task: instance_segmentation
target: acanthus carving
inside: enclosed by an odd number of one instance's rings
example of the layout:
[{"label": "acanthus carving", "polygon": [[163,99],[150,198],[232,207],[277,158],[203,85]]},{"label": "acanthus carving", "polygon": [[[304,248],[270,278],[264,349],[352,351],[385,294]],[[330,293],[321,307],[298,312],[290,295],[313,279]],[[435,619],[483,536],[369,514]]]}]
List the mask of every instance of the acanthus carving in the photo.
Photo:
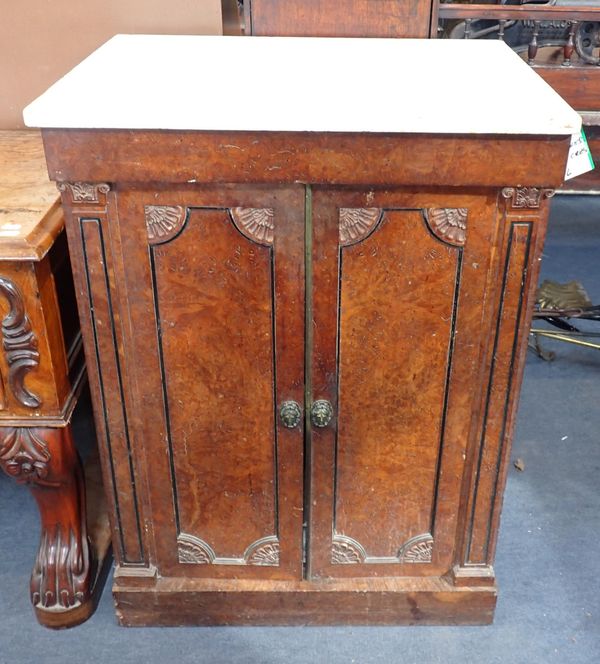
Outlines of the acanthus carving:
[{"label": "acanthus carving", "polygon": [[144,208],[148,239],[150,244],[164,243],[173,238],[180,230],[184,222],[185,216],[183,207],[179,206],[166,206],[146,205]]},{"label": "acanthus carving", "polygon": [[339,242],[341,246],[348,246],[359,242],[367,236],[377,225],[383,216],[381,208],[340,208],[339,213]]},{"label": "acanthus carving", "polygon": [[535,209],[539,208],[543,198],[551,198],[555,193],[555,189],[532,187],[505,187],[502,191],[502,196],[507,199],[512,199],[511,202],[512,207],[518,209]]},{"label": "acanthus carving", "polygon": [[466,240],[467,216],[468,212],[466,208],[431,208],[426,211],[425,215],[429,227],[432,233],[440,240],[453,246],[464,246]]},{"label": "acanthus carving", "polygon": [[401,548],[398,554],[399,563],[431,563],[432,559],[433,543],[433,538],[428,532],[427,534],[419,535],[408,540]]},{"label": "acanthus carving", "polygon": [[24,427],[16,428],[2,428],[3,440],[0,449],[0,463],[7,474],[13,477],[20,483],[34,482],[40,485],[53,486],[58,486],[59,483],[45,480],[48,475],[51,456],[46,443],[29,428]]},{"label": "acanthus carving", "polygon": [[397,556],[369,556],[364,547],[356,540],[350,537],[342,535],[336,533],[333,538],[331,556],[331,564],[387,564],[432,563],[433,539],[430,533],[421,534],[410,539],[400,547]]},{"label": "acanthus carving", "polygon": [[92,203],[97,204],[101,202],[101,195],[105,197],[110,190],[110,186],[105,183],[96,183],[78,182],[70,183],[66,182],[64,183],[58,183],[57,187],[60,192],[69,192],[73,203]]},{"label": "acanthus carving", "polygon": [[40,398],[25,387],[24,382],[26,374],[39,365],[39,356],[37,340],[32,330],[30,322],[25,312],[23,297],[16,285],[9,279],[0,276],[0,291],[9,303],[10,309],[1,324],[3,348],[5,352],[9,373],[9,383],[11,390],[15,397],[21,404],[30,408],[38,408],[42,402]]},{"label": "acanthus carving", "polygon": [[268,246],[273,245],[274,233],[274,210],[271,208],[253,208],[235,207],[230,210],[231,216],[235,225],[242,234],[249,239],[260,244]]},{"label": "acanthus carving", "polygon": [[179,562],[185,564],[243,565],[266,566],[279,566],[279,542],[277,536],[269,536],[259,539],[248,546],[242,557],[237,558],[231,557],[219,557],[208,543],[197,537],[183,532],[177,538]]},{"label": "acanthus carving", "polygon": [[80,605],[89,598],[89,586],[90,566],[88,545],[86,540],[78,540],[72,529],[65,535],[59,523],[51,531],[43,529],[40,545],[31,577],[31,597],[33,605],[38,608],[68,610]]}]

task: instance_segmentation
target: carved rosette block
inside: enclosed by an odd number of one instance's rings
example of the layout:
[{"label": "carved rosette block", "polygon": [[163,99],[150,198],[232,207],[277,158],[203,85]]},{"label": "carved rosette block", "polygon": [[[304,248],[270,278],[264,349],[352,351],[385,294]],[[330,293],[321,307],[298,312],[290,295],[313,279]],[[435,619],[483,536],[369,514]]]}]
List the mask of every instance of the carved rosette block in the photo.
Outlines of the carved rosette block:
[{"label": "carved rosette block", "polygon": [[467,218],[467,208],[428,208],[425,213],[425,217],[428,225],[432,233],[441,241],[447,244],[460,247],[464,246],[466,240]]},{"label": "carved rosette block", "polygon": [[279,542],[277,536],[268,536],[260,539],[249,545],[241,558],[219,557],[208,543],[201,539],[186,533],[182,533],[177,537],[178,551],[178,559],[181,564],[241,565],[268,566],[279,566]]},{"label": "carved rosette block", "polygon": [[519,209],[538,209],[543,198],[550,198],[555,195],[555,190],[547,188],[529,187],[505,187],[502,191],[502,196],[507,199],[510,199],[512,208]]},{"label": "carved rosette block", "polygon": [[433,537],[428,534],[419,535],[408,540],[401,548],[398,554],[399,563],[431,563],[432,559],[433,543]]},{"label": "carved rosette block", "polygon": [[148,239],[150,244],[164,243],[174,238],[181,229],[184,223],[185,217],[185,212],[183,207],[179,206],[167,206],[145,205],[144,210]]},{"label": "carved rosette block", "polygon": [[274,236],[274,210],[271,208],[250,208],[237,207],[231,208],[230,212],[233,222],[238,230],[247,238],[261,245],[270,246],[273,244]]},{"label": "carved rosette block", "polygon": [[42,403],[41,399],[25,387],[24,382],[26,374],[39,365],[38,342],[32,330],[29,319],[25,312],[23,296],[17,286],[9,279],[0,276],[0,292],[8,301],[10,308],[1,325],[2,343],[6,356],[9,374],[9,386],[15,398],[23,405],[30,408],[38,408]]},{"label": "carved rosette block", "polygon": [[94,608],[91,599],[91,553],[87,534],[85,492],[82,468],[73,443],[70,427],[60,428],[0,428],[0,465],[7,474],[28,485],[37,503],[41,518],[41,540],[30,582],[31,599],[41,622],[50,626],[67,626],[68,618],[55,622],[57,614],[78,609],[73,618],[75,625],[87,618]]},{"label": "carved rosette block", "polygon": [[357,243],[366,238],[375,228],[381,220],[383,216],[383,211],[379,208],[340,208],[339,215],[339,242],[341,246],[349,246]]},{"label": "carved rosette block", "polygon": [[63,183],[58,183],[57,187],[60,192],[68,194],[72,203],[100,204],[105,202],[106,196],[110,190],[110,186],[105,183],[95,183],[77,182],[71,183],[65,182]]}]

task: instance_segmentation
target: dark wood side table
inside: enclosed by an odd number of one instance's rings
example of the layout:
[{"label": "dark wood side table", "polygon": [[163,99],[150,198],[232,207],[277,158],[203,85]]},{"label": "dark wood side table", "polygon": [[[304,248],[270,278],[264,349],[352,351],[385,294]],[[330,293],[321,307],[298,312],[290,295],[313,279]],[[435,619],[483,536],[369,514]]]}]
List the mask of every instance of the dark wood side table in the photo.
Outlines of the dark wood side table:
[{"label": "dark wood side table", "polygon": [[[563,180],[571,134],[580,130],[580,118],[503,43],[467,41],[144,36],[120,35],[110,41],[24,111],[27,124],[41,126],[50,173],[62,192],[111,515],[117,562],[114,590],[119,621],[124,625],[489,623],[496,603],[494,555],[516,409],[550,197]],[[510,80],[515,100],[496,95],[498,79]],[[90,105],[100,75],[108,73],[105,94]],[[472,86],[483,61],[489,74]],[[416,68],[397,68],[412,55]]]},{"label": "dark wood side table", "polygon": [[42,529],[40,544],[31,579],[31,599],[39,622],[49,627],[60,628],[80,623],[90,615],[94,606],[93,590],[108,549],[110,540],[103,511],[103,495],[91,473],[91,498],[86,502],[84,472],[74,444],[70,422],[86,373],[62,210],[56,186],[48,180],[40,134],[34,131],[2,131],[0,138],[0,467],[18,482],[29,486],[39,508]]}]

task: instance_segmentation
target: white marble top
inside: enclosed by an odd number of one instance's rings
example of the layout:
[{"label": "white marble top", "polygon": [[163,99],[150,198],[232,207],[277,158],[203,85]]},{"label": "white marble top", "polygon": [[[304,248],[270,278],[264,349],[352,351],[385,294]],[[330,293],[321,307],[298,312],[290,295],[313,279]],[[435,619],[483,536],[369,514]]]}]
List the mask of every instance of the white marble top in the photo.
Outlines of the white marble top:
[{"label": "white marble top", "polygon": [[563,135],[576,133],[582,124],[579,115],[504,43],[497,41],[319,38],[117,35],[103,45],[24,110],[25,124],[31,127],[136,129],[290,131],[416,133],[467,133]]}]

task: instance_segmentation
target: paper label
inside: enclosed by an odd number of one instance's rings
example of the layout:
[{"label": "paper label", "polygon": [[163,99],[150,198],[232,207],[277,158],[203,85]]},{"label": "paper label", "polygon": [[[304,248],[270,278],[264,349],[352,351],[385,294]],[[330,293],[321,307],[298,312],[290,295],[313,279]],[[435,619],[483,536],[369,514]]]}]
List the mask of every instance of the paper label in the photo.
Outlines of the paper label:
[{"label": "paper label", "polygon": [[565,175],[565,180],[571,179],[589,171],[593,170],[595,166],[591,154],[583,128],[580,133],[572,135],[567,161]]}]

